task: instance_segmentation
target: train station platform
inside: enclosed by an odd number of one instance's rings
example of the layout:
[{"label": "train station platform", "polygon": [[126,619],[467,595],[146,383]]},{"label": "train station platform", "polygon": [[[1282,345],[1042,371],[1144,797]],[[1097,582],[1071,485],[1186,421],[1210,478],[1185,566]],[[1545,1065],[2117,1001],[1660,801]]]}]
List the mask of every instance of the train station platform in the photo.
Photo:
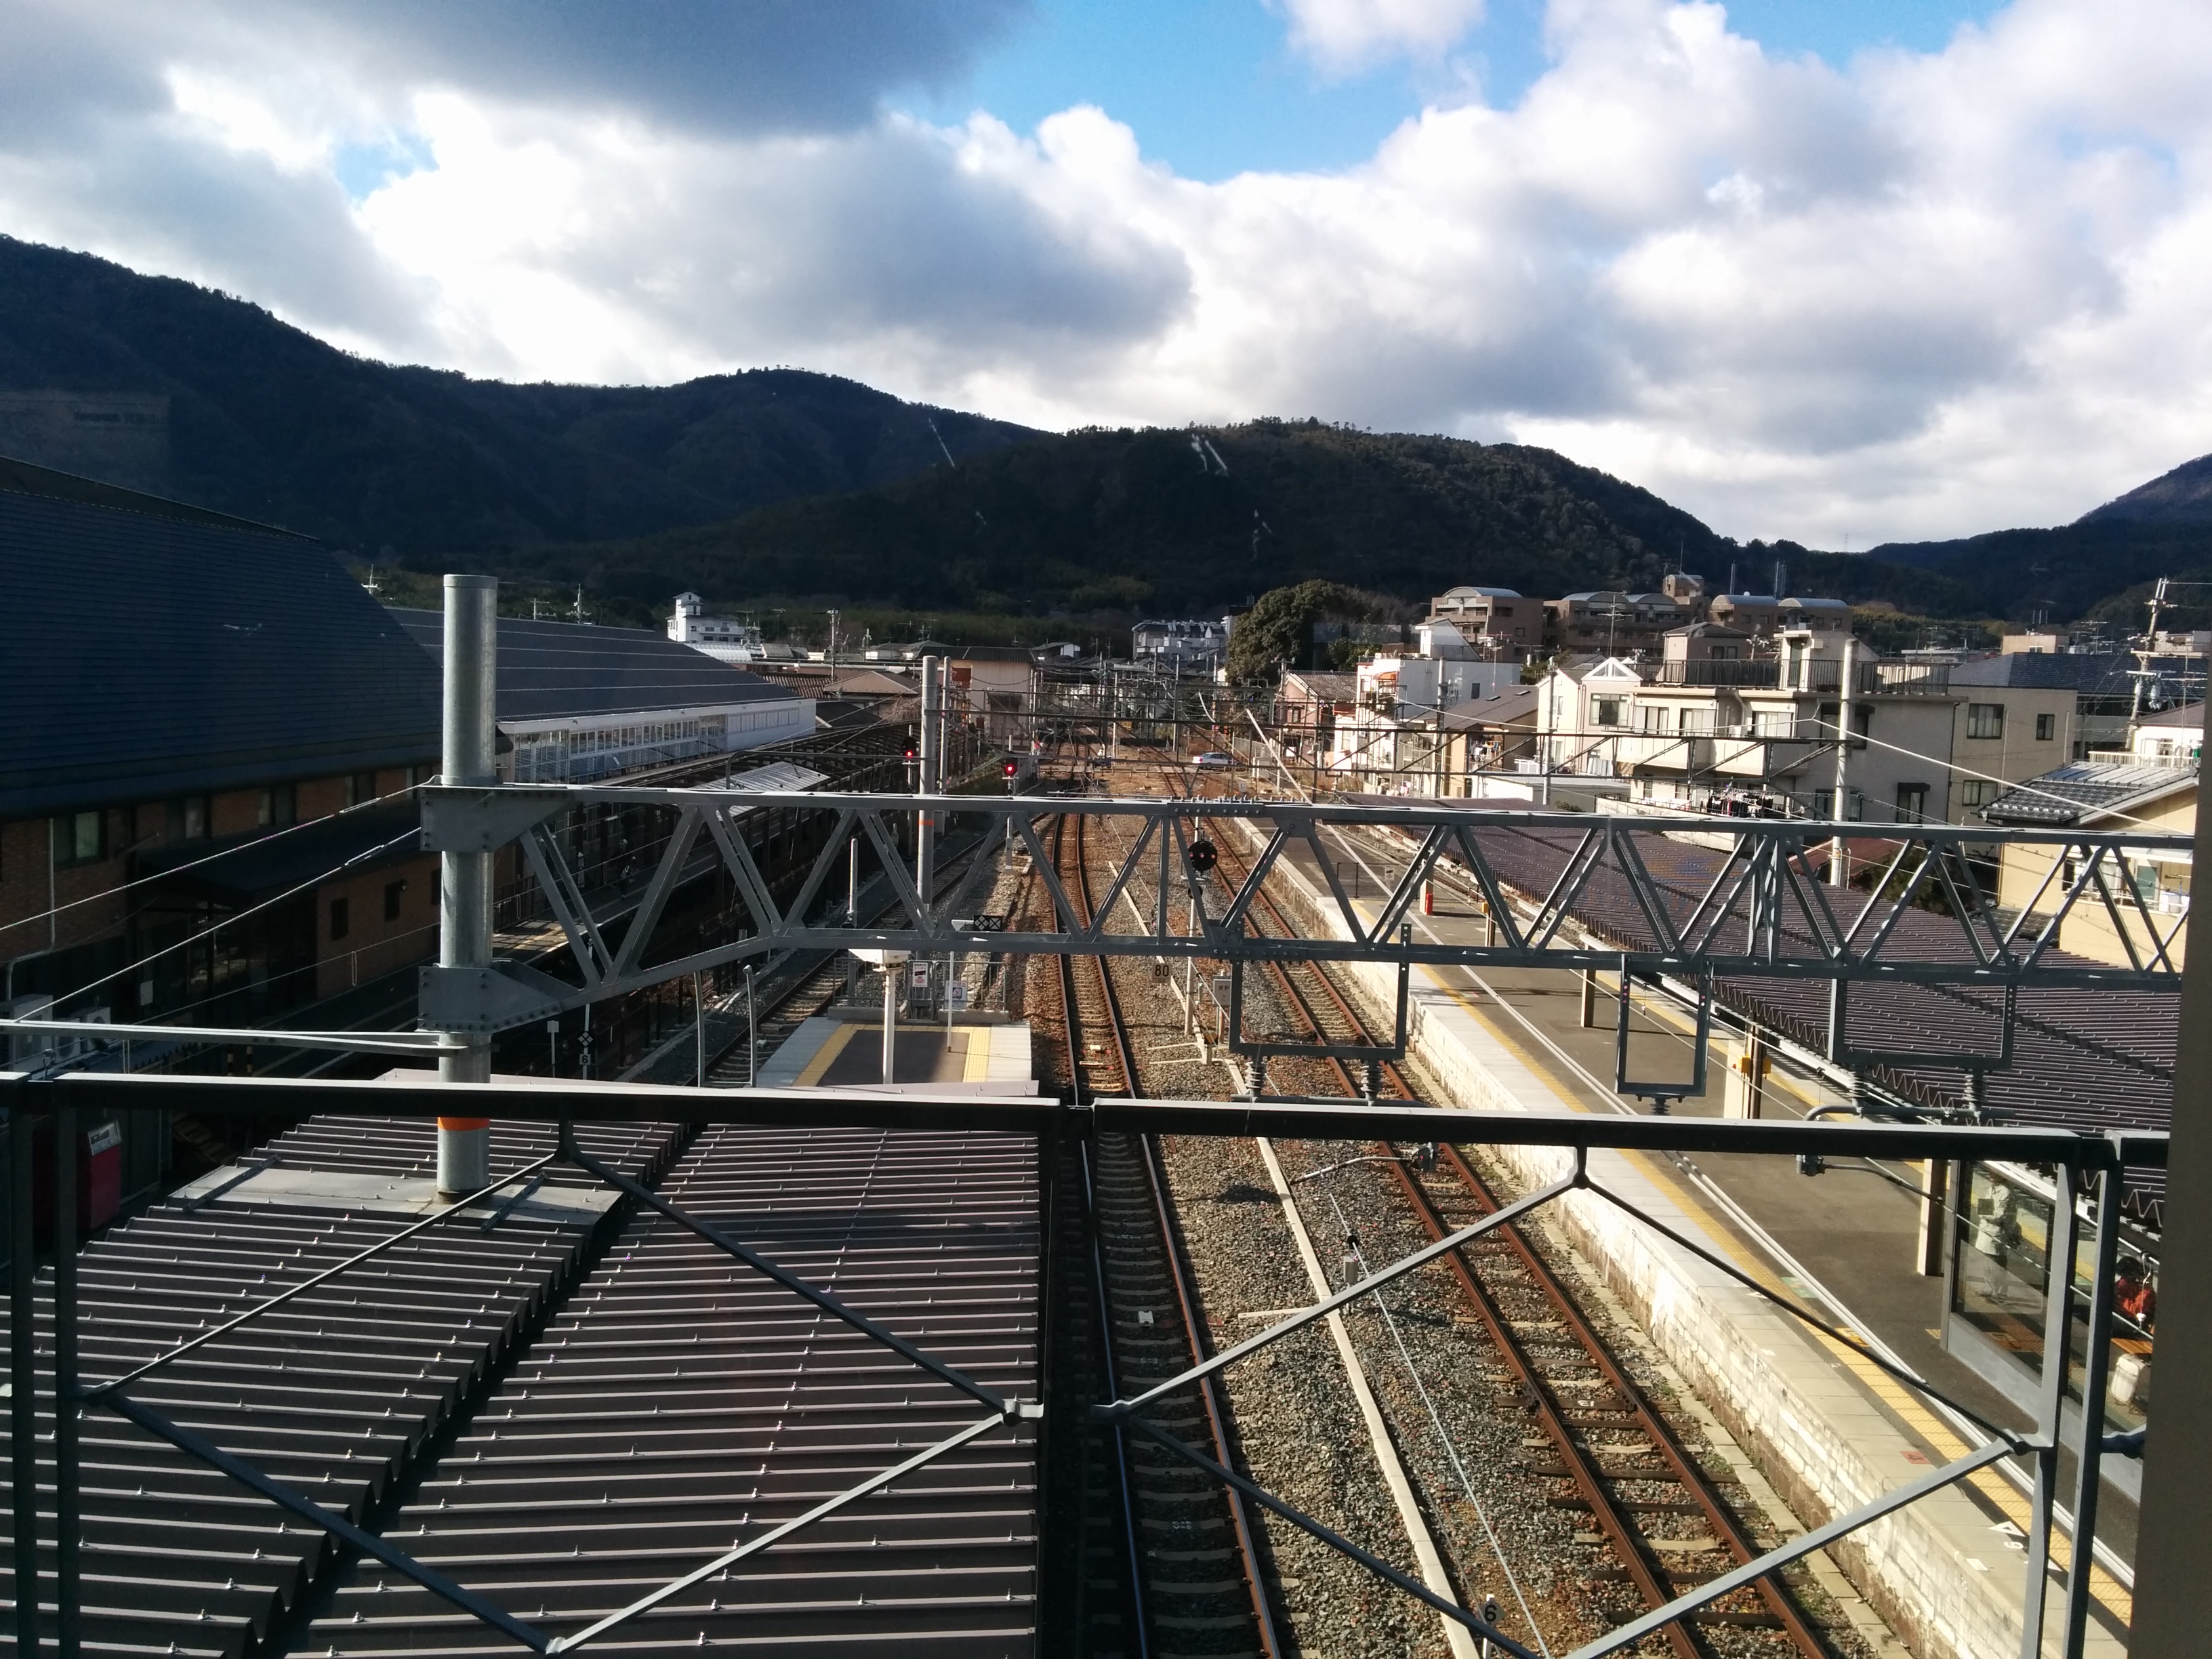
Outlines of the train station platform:
[{"label": "train station platform", "polygon": [[[1552,1206],[1552,1218],[1633,1312],[1802,1522],[1817,1525],[1964,1453],[1970,1442],[1957,1426],[1845,1345],[1832,1341],[1596,1196],[1577,1192]],[[1942,1282],[1916,1271],[1919,1202],[1863,1170],[1803,1176],[1790,1160],[1591,1152],[1590,1176],[1663,1224],[1696,1239],[1774,1293],[1885,1347],[1919,1373],[1997,1422],[2021,1423],[2021,1413],[1942,1346]],[[1411,1054],[1455,1105],[1501,1110],[1649,1111],[1614,1095],[1612,1005],[1600,1001],[1600,1029],[1585,1029],[1577,975],[1415,968],[1409,1015]],[[2019,1650],[2027,1498],[1999,1473],[1989,1472],[1914,1504],[1829,1552],[1885,1619],[1921,1653],[1967,1659]],[[1278,863],[1299,924],[1341,937],[1342,925],[1310,848],[1295,846]],[[2094,1577],[2092,1651],[2121,1652],[2131,1601],[2123,1581],[2100,1567]],[[1485,943],[1485,923],[1471,904],[1438,902],[1439,914],[1411,916],[1419,934],[1442,942]],[[1334,849],[1349,887],[1352,866],[1365,864],[1365,893],[1387,892],[1398,871],[1389,847],[1345,840]],[[1689,1035],[1639,1014],[1651,1063],[1687,1073]],[[1557,1179],[1569,1166],[1564,1152],[1500,1148],[1498,1154],[1528,1185]],[[1381,1014],[1395,1001],[1395,969],[1357,963],[1348,970]],[[1719,1111],[1723,1062],[1714,1060],[1709,1099],[1677,1102],[1677,1114]],[[1809,1085],[1803,1097],[1776,1104],[1799,1113],[1832,1101]],[[1355,897],[1355,908],[1371,917],[1377,903]]]},{"label": "train station platform", "polygon": [[[971,1093],[1036,1093],[1030,1030],[1027,1023],[992,1015],[955,1015],[951,1023],[901,1021],[896,1027],[894,1086]],[[882,1085],[882,1024],[866,1010],[856,1009],[814,1017],[802,1023],[762,1066],[760,1081],[763,1087],[863,1087]]]}]

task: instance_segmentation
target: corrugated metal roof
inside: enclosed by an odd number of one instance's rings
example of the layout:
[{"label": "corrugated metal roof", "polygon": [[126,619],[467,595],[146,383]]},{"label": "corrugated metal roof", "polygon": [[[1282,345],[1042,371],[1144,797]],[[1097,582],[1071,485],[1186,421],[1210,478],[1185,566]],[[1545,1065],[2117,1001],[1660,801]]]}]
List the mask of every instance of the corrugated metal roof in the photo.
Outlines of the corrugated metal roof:
[{"label": "corrugated metal roof", "polygon": [[440,738],[440,680],[401,630],[323,547],[298,538],[0,489],[0,582],[11,617],[8,672],[0,676],[0,817],[33,815],[436,761]]},{"label": "corrugated metal roof", "polygon": [[[654,1212],[641,1214],[436,1464],[386,1535],[426,1563],[552,1634],[567,1634],[979,1419],[976,1404]],[[1002,1134],[710,1129],[660,1185],[663,1194],[993,1388],[1034,1400],[1039,1364],[1037,1162],[1035,1142]],[[999,1659],[1035,1651],[1036,1446],[1026,1423],[994,1432],[595,1641],[605,1654],[738,1645],[750,1654],[843,1650]],[[370,1563],[352,1572],[300,1650],[341,1656],[507,1651],[484,1626]]]},{"label": "corrugated metal roof", "polygon": [[[497,624],[497,717],[504,723],[793,699],[796,692],[650,630],[501,617]],[[393,609],[388,615],[438,664],[442,665],[443,617],[439,611]]]},{"label": "corrugated metal roof", "polygon": [[[472,1215],[433,1228],[132,1384],[130,1396],[257,1463],[272,1475],[354,1520],[404,1474],[428,1440],[579,1263],[591,1212],[547,1206],[513,1212],[489,1231]],[[232,1480],[110,1413],[93,1410],[82,1427],[83,1598],[86,1649],[234,1657],[261,1644],[328,1562],[326,1538]],[[395,1208],[255,1200],[249,1184],[190,1210],[169,1202],[114,1227],[83,1250],[79,1265],[80,1372],[88,1383],[114,1376],[398,1231],[415,1217]],[[423,1121],[323,1118],[283,1135],[268,1149],[288,1171],[428,1173],[434,1164],[434,1126]],[[637,1177],[654,1175],[672,1146],[668,1126],[579,1126],[585,1147]],[[500,1124],[493,1130],[496,1169],[508,1171],[550,1146],[550,1126]],[[44,1275],[37,1316],[51,1352],[51,1275]],[[12,1552],[0,1547],[0,1599],[13,1597]]]}]

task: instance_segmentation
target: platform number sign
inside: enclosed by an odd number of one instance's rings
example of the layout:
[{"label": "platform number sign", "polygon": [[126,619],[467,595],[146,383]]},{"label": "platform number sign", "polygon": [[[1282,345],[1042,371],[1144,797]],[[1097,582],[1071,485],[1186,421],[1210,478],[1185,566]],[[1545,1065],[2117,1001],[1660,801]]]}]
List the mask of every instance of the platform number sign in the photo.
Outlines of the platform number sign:
[{"label": "platform number sign", "polygon": [[1190,843],[1188,852],[1188,863],[1193,870],[1202,875],[1211,872],[1217,866],[1218,860],[1218,850],[1210,840],[1201,836]]}]

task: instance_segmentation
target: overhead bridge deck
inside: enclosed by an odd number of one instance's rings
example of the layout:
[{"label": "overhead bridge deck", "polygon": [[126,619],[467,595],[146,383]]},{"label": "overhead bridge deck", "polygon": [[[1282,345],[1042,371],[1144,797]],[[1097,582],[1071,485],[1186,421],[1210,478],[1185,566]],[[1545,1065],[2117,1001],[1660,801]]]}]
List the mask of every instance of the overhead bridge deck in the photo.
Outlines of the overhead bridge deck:
[{"label": "overhead bridge deck", "polygon": [[[126,1397],[244,1458],[556,1638],[596,1620],[956,1431],[981,1412],[952,1388],[662,1215],[568,1164],[556,1163],[148,1375]],[[713,1127],[690,1139],[673,1125],[578,1127],[580,1149],[1009,1396],[1036,1397],[1039,1218],[1036,1141],[977,1132]],[[325,1533],[109,1410],[82,1419],[84,1650],[245,1659],[268,1653],[514,1652],[517,1644],[374,1562],[340,1562]],[[1034,1650],[1036,1514],[1035,1425],[1015,1419],[592,1644],[606,1653],[741,1643],[749,1654],[854,1644],[872,1652],[994,1656]],[[318,1116],[87,1247],[79,1261],[80,1371],[88,1385],[117,1376],[435,1212],[430,1121]],[[497,1122],[495,1176],[511,1175],[555,1150],[550,1124]],[[42,1576],[53,1573],[52,1510],[40,1517]],[[40,1298],[41,1366],[52,1352],[52,1306]],[[0,1600],[15,1595],[8,1550],[0,1547]]]}]

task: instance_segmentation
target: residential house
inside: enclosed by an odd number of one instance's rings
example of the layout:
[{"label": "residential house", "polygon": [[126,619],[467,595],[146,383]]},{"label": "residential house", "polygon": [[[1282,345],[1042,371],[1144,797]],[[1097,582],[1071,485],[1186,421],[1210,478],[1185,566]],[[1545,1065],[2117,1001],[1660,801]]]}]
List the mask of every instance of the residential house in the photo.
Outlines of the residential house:
[{"label": "residential house", "polygon": [[1444,769],[1455,785],[1444,792],[1475,797],[1493,793],[1483,774],[1510,773],[1523,762],[1533,762],[1538,750],[1538,721],[1542,693],[1539,684],[1516,684],[1447,709],[1440,720],[1449,744]]},{"label": "residential house", "polygon": [[1683,621],[1683,612],[1676,602],[1660,593],[1631,593],[1602,591],[1575,593],[1545,603],[1550,618],[1546,641],[1553,649],[1572,653],[1616,655],[1656,647],[1663,632]]},{"label": "residential house", "polygon": [[2137,763],[2176,765],[2196,764],[2200,758],[2203,738],[2205,704],[2197,703],[2146,716],[2136,723],[2130,737],[2131,758]]},{"label": "residential house", "polygon": [[1132,629],[1132,661],[1156,665],[1162,672],[1209,679],[1225,664],[1230,630],[1228,620],[1152,620],[1142,621]]},{"label": "residential house", "polygon": [[1329,750],[1336,725],[1352,715],[1356,707],[1358,676],[1348,672],[1295,670],[1284,672],[1277,691],[1274,716],[1279,742],[1286,753],[1312,760]]},{"label": "residential house", "polygon": [[[2057,943],[2074,954],[2116,965],[2149,962],[2161,948],[2177,966],[2184,962],[2192,854],[2123,848],[2124,860],[2087,860],[2058,845],[2007,844],[2001,856],[1997,902],[2007,909],[2030,911],[2026,930],[2032,934],[2063,912]],[[2194,754],[2160,760],[2076,761],[2032,778],[1992,801],[1983,814],[1991,823],[2106,834],[2135,832],[2193,835],[2197,818],[2197,763]]]},{"label": "residential house", "polygon": [[1545,646],[1548,617],[1545,603],[1503,587],[1461,586],[1431,599],[1429,620],[1453,624],[1478,653],[1504,656],[1517,653],[1516,660],[1525,660]]},{"label": "residential house", "polygon": [[1711,598],[1707,608],[1708,620],[1758,638],[1765,638],[1779,630],[1782,600],[1779,596],[1744,593],[1723,593]]},{"label": "residential house", "polygon": [[[2063,758],[2084,759],[2094,750],[2126,747],[2137,694],[2134,659],[2124,653],[2020,651],[1975,657],[1951,667],[1949,683],[1959,688],[2060,690],[2072,693],[2072,707],[2063,709],[2061,722],[2067,747]],[[2146,701],[2151,707],[2163,706],[2156,696]],[[1991,795],[1967,805],[1986,805]]]},{"label": "residential house", "polygon": [[1843,765],[1844,799],[1836,799],[1845,633],[1814,624],[1781,633],[1774,655],[1756,655],[1746,631],[1710,622],[1671,632],[1658,663],[1646,665],[1621,721],[1630,731],[1608,746],[1620,773],[1633,780],[1632,800],[1662,811],[1741,811],[1869,822],[1960,822],[2009,782],[2045,769],[2064,758],[2069,693],[2045,689],[1953,688],[1945,665],[1885,660],[1863,645],[1854,653],[1850,719],[1853,737]]},{"label": "residential house", "polygon": [[949,706],[971,723],[988,744],[1000,747],[1029,744],[1035,699],[1036,669],[1028,649],[1019,647],[979,647],[954,650],[945,664]]}]

